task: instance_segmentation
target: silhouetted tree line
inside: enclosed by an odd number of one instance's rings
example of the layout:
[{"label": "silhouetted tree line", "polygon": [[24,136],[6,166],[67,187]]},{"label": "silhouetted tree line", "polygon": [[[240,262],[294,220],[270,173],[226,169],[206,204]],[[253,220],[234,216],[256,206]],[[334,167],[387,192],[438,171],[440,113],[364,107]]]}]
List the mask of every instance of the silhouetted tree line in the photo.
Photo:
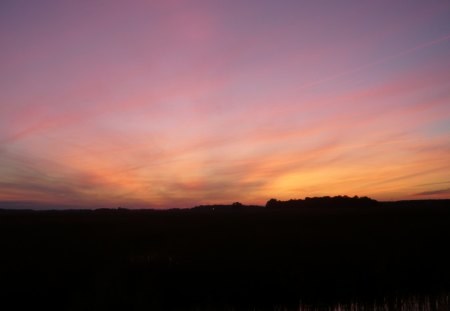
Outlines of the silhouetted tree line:
[{"label": "silhouetted tree line", "polygon": [[245,205],[239,202],[234,202],[234,203],[227,205],[223,204],[207,205],[201,205],[191,208],[191,210],[203,210],[207,211],[224,210],[238,210],[254,208],[263,208],[262,206],[252,205]]},{"label": "silhouetted tree line", "polygon": [[375,206],[379,202],[366,196],[362,197],[355,196],[351,197],[345,195],[343,196],[336,196],[332,197],[328,196],[320,197],[307,197],[304,199],[293,199],[286,201],[281,201],[273,198],[269,200],[266,204],[266,208],[281,208],[304,207],[328,207],[337,206],[341,207],[360,206]]}]

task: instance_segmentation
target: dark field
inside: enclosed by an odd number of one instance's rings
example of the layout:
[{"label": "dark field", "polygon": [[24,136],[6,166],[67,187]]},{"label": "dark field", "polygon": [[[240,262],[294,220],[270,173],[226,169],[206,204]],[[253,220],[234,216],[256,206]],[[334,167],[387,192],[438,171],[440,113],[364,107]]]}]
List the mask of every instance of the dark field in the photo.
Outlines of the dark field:
[{"label": "dark field", "polygon": [[431,304],[435,310],[448,310],[442,299],[450,290],[450,200],[437,201],[380,203],[372,207],[357,207],[277,208],[251,207],[158,211],[99,210],[95,211],[0,211],[0,276],[2,305],[11,304],[6,310],[22,309],[63,310],[211,310],[232,308],[246,310],[299,309],[299,300],[311,305],[322,306],[353,301],[395,303],[384,297],[441,297],[440,305]]}]

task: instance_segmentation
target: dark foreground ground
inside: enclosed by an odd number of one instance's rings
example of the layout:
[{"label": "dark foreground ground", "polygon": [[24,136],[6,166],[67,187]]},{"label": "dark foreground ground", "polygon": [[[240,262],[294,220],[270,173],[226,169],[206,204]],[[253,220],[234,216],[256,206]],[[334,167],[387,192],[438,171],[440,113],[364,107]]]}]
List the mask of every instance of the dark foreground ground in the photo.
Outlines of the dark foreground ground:
[{"label": "dark foreground ground", "polygon": [[268,209],[263,207],[243,208],[206,208],[194,210],[150,211],[105,210],[101,211],[0,211],[0,304],[10,306],[1,310],[51,310],[210,310],[231,308],[272,310],[276,305],[297,308],[299,301],[320,305],[354,300],[369,301],[383,297],[409,297],[413,295],[442,295],[450,292],[450,201],[429,201],[425,202],[383,203],[373,207],[337,207]]}]

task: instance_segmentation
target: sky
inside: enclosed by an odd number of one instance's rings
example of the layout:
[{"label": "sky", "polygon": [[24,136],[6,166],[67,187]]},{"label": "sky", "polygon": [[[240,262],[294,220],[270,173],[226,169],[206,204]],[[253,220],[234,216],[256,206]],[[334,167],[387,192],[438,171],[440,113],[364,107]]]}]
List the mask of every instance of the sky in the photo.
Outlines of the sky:
[{"label": "sky", "polygon": [[285,199],[330,195],[358,195],[383,200],[450,198],[450,2],[446,0],[398,1],[349,0],[335,1],[311,0],[185,1],[171,0],[137,1],[1,0],[0,10],[0,206],[20,206],[166,208],[225,203],[263,204],[271,198]]}]

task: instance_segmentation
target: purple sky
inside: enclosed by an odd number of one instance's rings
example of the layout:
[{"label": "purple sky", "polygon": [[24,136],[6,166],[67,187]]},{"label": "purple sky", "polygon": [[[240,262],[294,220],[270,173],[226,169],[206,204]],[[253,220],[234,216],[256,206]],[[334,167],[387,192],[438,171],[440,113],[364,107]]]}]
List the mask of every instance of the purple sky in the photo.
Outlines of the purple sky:
[{"label": "purple sky", "polygon": [[263,204],[272,197],[283,199],[325,195],[367,195],[379,200],[450,198],[450,2],[446,0],[432,1],[126,1],[33,1],[3,0],[0,7],[0,203],[23,201],[59,206],[114,207],[187,207],[199,204],[241,202],[251,204]]}]

